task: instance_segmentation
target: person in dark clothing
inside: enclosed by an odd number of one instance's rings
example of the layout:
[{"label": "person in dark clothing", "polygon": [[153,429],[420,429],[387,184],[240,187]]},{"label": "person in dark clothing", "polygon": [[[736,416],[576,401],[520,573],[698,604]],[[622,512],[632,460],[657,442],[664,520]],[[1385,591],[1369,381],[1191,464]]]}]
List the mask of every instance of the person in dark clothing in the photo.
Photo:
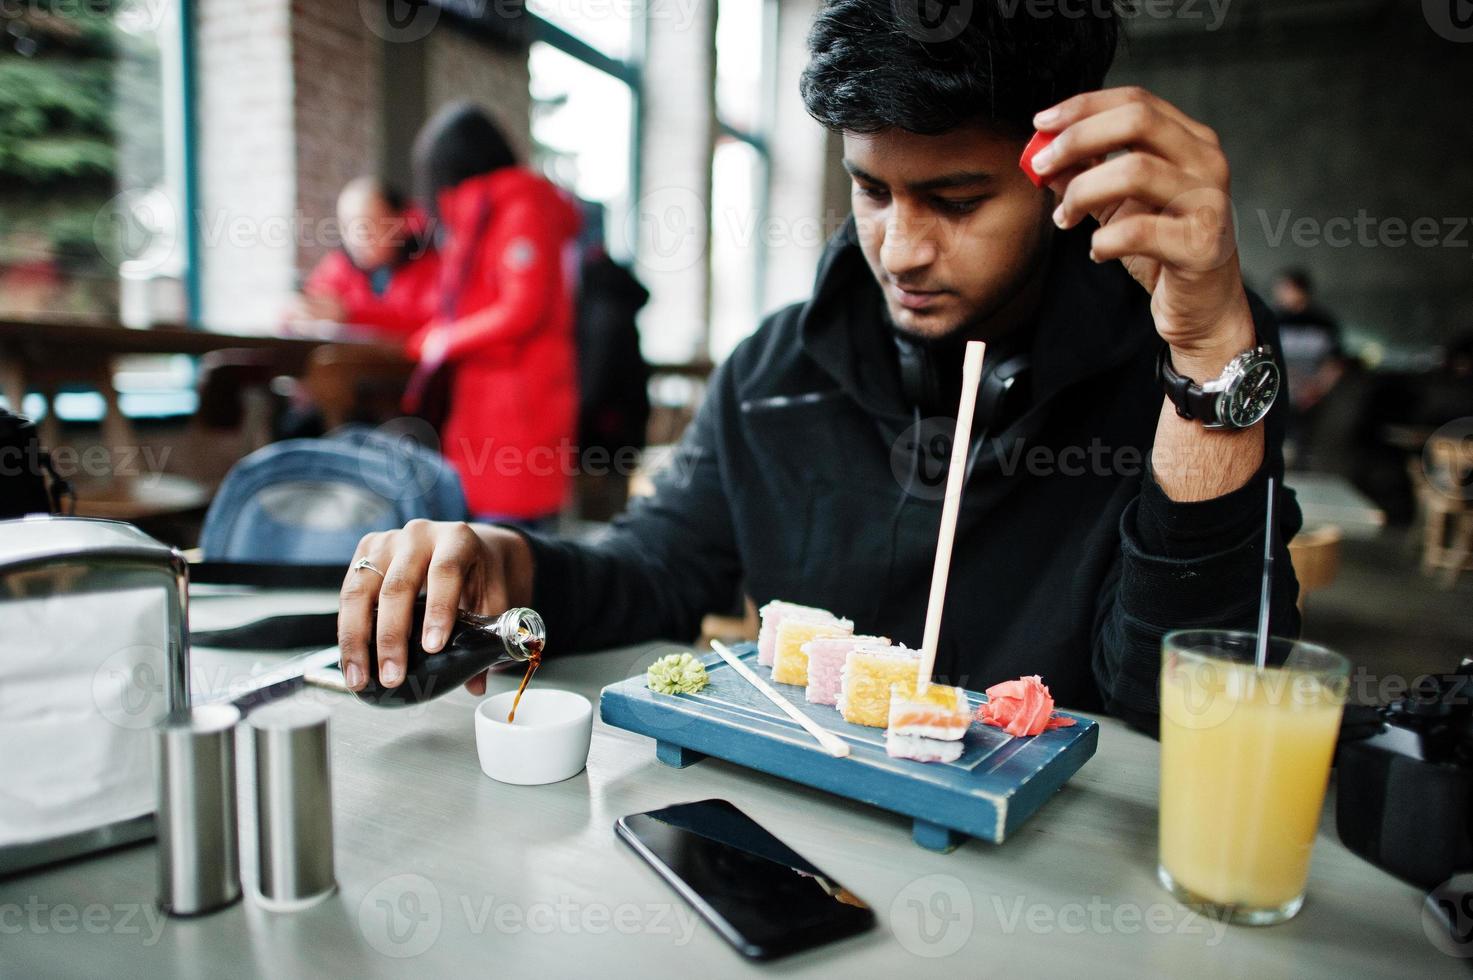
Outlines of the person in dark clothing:
[{"label": "person in dark clothing", "polygon": [[1320,468],[1328,461],[1313,459],[1308,449],[1315,439],[1311,433],[1318,424],[1319,406],[1343,376],[1345,363],[1341,329],[1337,320],[1315,301],[1313,283],[1307,271],[1299,267],[1280,271],[1273,285],[1273,302],[1279,325],[1281,346],[1287,370],[1286,382],[1289,399],[1289,416],[1286,435],[1291,447],[1295,465],[1300,468]]},{"label": "person in dark clothing", "polygon": [[1305,269],[1291,268],[1280,272],[1273,285],[1273,303],[1279,323],[1285,359],[1290,371],[1290,389],[1296,403],[1307,399],[1311,405],[1314,398],[1323,394],[1314,384],[1305,385],[1302,394],[1294,383],[1302,375],[1306,381],[1313,381],[1314,376],[1323,365],[1341,356],[1343,347],[1341,327],[1335,317],[1315,301],[1313,281]]},{"label": "person in dark clothing", "polygon": [[1418,379],[1415,401],[1417,408],[1417,422],[1437,428],[1452,421],[1473,416],[1473,334],[1465,334],[1453,339],[1445,348],[1440,370]]},{"label": "person in dark clothing", "polygon": [[[948,39],[922,41],[889,0],[827,0],[813,27],[802,94],[812,115],[842,136],[855,213],[824,255],[811,300],[773,314],[714,374],[708,397],[649,499],[638,503],[594,545],[482,526],[420,524],[363,539],[358,553],[387,574],[348,573],[342,593],[338,630],[349,685],[363,684],[374,603],[381,677],[402,677],[403,639],[415,595],[428,584],[425,647],[438,650],[458,603],[484,613],[529,602],[546,615],[559,653],[696,633],[704,611],[724,606],[740,583],[759,604],[775,598],[828,607],[854,619],[857,629],[919,644],[942,506],[942,492],[964,340],[990,344],[937,658],[937,678],[974,688],[1040,672],[1064,705],[1112,712],[1149,731],[1156,727],[1160,638],[1169,628],[1254,626],[1267,478],[1281,472],[1282,407],[1242,428],[1212,429],[1179,414],[1157,375],[1158,357],[1181,375],[1214,380],[1244,352],[1278,340],[1272,312],[1245,291],[1228,223],[1228,166],[1211,131],[1162,100],[1136,89],[1097,91],[1115,51],[1115,15],[1042,19],[984,4]],[[1297,634],[1296,584],[1285,546],[1301,522],[1291,494],[1280,504],[1273,631]],[[1018,168],[1017,159],[1035,126],[1059,134],[1039,166],[1049,187],[1035,188]],[[1271,370],[1252,397],[1272,399]]]}]

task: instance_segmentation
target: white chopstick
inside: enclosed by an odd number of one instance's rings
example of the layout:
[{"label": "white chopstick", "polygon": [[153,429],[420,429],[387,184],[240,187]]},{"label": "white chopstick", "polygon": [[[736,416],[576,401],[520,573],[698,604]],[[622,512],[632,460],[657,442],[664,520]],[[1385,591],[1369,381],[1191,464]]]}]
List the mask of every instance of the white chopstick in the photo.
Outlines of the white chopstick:
[{"label": "white chopstick", "polygon": [[917,694],[923,694],[930,684],[934,669],[950,565],[969,453],[971,432],[986,345],[978,341],[967,342],[963,370],[963,382],[944,500],[943,509],[917,677]]},{"label": "white chopstick", "polygon": [[711,648],[749,682],[815,738],[827,753],[836,758],[848,757],[850,751],[849,745],[836,735],[824,729],[803,713],[747,666],[720,640],[711,640]]}]

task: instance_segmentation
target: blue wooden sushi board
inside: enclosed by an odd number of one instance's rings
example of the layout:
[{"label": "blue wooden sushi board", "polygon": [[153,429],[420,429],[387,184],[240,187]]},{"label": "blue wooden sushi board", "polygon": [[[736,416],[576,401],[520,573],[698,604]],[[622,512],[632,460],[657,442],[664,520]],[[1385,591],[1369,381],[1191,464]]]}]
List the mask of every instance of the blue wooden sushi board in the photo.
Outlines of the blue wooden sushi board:
[{"label": "blue wooden sushi board", "polygon": [[[963,753],[955,763],[927,763],[891,758],[885,752],[883,730],[846,723],[834,708],[807,703],[802,687],[773,683],[773,687],[822,726],[844,739],[852,750],[847,758],[831,758],[807,733],[714,653],[702,658],[711,682],[699,694],[665,695],[648,690],[644,674],[607,686],[601,693],[600,713],[604,723],[655,738],[657,759],[676,768],[687,766],[709,755],[913,818],[914,841],[932,850],[949,851],[969,836],[999,843],[1031,816],[1096,752],[1099,726],[1090,719],[1070,714],[1077,724],[1031,737],[1013,737],[995,728],[974,723],[965,736]],[[738,645],[734,651],[765,680],[771,681],[771,669],[757,665],[755,644]],[[986,697],[967,691],[973,710]]]}]

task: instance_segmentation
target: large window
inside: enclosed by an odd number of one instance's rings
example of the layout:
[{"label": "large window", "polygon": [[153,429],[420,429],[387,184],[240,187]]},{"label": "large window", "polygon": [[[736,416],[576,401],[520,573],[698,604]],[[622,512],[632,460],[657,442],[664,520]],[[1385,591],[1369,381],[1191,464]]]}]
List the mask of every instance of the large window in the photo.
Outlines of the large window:
[{"label": "large window", "polygon": [[586,5],[557,0],[530,0],[528,8],[538,19],[529,56],[529,72],[533,100],[532,135],[542,170],[595,209],[588,216],[595,224],[585,237],[600,239],[617,259],[632,260],[626,236],[609,233],[624,226],[635,192],[636,105],[638,70],[634,62],[638,5]]},{"label": "large window", "polygon": [[542,21],[578,39],[609,58],[625,61],[632,60],[635,50],[636,31],[643,15],[643,4],[634,0],[627,2],[586,2],[582,0],[527,0],[526,9]]},{"label": "large window", "polygon": [[[617,259],[632,260],[633,236],[616,232],[632,226],[633,200],[638,191],[639,91],[645,16],[644,4],[586,4],[565,0],[529,0],[527,9],[537,17],[529,66],[534,99],[533,136],[545,170],[585,200],[601,206],[607,246]],[[771,128],[774,103],[776,0],[723,0],[717,9],[715,100],[719,133],[712,160],[708,263],[711,289],[704,324],[690,320],[662,323],[659,348],[691,345],[696,356],[720,358],[755,328],[765,308],[770,163],[767,136]],[[690,289],[698,289],[700,270],[691,269]],[[681,288],[667,281],[661,289]]]},{"label": "large window", "polygon": [[765,310],[765,260],[770,234],[768,208],[770,161],[766,137],[771,128],[773,94],[768,87],[774,75],[776,0],[721,0],[717,23],[716,106],[720,132],[712,163],[711,240],[711,299],[709,355],[718,361],[754,329]]},{"label": "large window", "polygon": [[92,314],[127,320],[183,319],[186,254],[182,231],[182,57],[178,0],[88,0],[30,0],[0,6],[0,315]]},{"label": "large window", "polygon": [[[542,169],[560,185],[572,191],[583,201],[597,206],[605,226],[619,219],[630,207],[634,96],[629,86],[546,42],[533,43],[529,56],[533,103],[532,133]],[[625,258],[623,236],[605,235],[610,250],[620,258]]]},{"label": "large window", "polygon": [[767,160],[759,145],[724,134],[715,148],[712,170],[711,297],[709,356],[718,361],[724,358],[734,346],[754,330],[763,310],[762,263],[767,233],[765,225],[766,208]]}]

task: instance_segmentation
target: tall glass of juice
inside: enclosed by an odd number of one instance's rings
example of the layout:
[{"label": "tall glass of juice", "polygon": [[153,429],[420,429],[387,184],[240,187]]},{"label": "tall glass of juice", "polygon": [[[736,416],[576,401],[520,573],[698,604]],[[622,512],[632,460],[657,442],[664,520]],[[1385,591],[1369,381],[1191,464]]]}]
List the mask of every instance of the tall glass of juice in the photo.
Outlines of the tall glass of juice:
[{"label": "tall glass of juice", "polygon": [[1288,920],[1302,907],[1310,861],[1348,685],[1349,662],[1323,647],[1286,639],[1271,639],[1266,669],[1256,668],[1254,634],[1194,629],[1165,636],[1160,689],[1161,770],[1158,878],[1179,901],[1223,921],[1263,926]]}]

